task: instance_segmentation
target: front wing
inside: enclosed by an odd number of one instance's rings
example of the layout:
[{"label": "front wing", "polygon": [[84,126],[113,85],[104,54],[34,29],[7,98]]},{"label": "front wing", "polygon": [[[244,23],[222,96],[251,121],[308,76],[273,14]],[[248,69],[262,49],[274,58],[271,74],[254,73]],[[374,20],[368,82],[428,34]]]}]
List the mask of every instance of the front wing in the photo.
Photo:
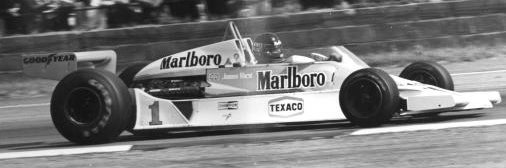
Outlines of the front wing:
[{"label": "front wing", "polygon": [[392,76],[398,86],[400,97],[403,101],[402,106],[403,111],[401,111],[400,115],[410,115],[423,113],[436,112],[455,111],[488,108],[492,108],[493,104],[497,104],[501,102],[501,98],[499,92],[495,91],[485,92],[457,92],[443,89],[438,87],[404,79],[396,76]]}]

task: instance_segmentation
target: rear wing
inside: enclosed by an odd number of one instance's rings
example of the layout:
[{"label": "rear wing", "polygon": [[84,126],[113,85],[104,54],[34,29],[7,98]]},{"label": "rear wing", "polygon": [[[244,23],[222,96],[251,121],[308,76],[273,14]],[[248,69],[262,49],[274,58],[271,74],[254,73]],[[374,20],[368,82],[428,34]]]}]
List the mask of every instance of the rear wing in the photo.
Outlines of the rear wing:
[{"label": "rear wing", "polygon": [[49,53],[51,54],[26,54],[22,55],[22,59],[23,71],[25,75],[47,79],[60,80],[68,74],[79,69],[88,68],[94,68],[103,69],[111,72],[116,74],[116,68],[117,56],[115,52],[111,50],[106,50],[102,51],[76,52]]}]

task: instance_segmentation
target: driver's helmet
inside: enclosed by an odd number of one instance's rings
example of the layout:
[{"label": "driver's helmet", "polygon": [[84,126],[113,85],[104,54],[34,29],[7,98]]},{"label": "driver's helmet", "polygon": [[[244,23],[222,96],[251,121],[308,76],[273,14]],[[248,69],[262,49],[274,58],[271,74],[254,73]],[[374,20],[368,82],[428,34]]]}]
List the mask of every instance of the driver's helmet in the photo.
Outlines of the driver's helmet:
[{"label": "driver's helmet", "polygon": [[278,36],[276,34],[270,33],[266,33],[260,35],[256,37],[253,43],[253,52],[258,62],[258,63],[262,64],[269,63],[278,63],[283,62],[284,58],[283,59],[282,43]]}]

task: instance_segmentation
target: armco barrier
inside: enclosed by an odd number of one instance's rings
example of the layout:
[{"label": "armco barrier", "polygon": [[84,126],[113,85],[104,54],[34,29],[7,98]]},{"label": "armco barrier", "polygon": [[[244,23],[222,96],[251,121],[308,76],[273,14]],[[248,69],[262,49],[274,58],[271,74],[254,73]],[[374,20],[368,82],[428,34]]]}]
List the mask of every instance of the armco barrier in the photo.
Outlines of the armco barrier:
[{"label": "armco barrier", "polygon": [[[316,12],[241,19],[233,19],[245,36],[253,36],[265,32],[277,32],[288,48],[295,48],[314,47],[332,45],[348,45],[363,52],[374,52],[391,48],[403,49],[413,45],[424,45],[441,44],[436,46],[459,44],[460,36],[486,33],[501,32],[506,31],[506,0],[466,0],[435,3],[414,4],[357,9],[354,15],[347,14],[343,11]],[[116,29],[97,31],[60,33],[48,35],[44,34],[38,35],[0,38],[0,70],[16,70],[19,66],[11,62],[21,53],[38,52],[74,51],[104,49],[113,49],[119,54],[119,61],[124,63],[141,60],[154,59],[183,50],[219,41],[225,30],[226,21],[206,22]],[[433,39],[432,43],[424,43]]]},{"label": "armco barrier", "polygon": [[21,54],[0,54],[0,72],[9,71],[17,71],[22,70]]},{"label": "armco barrier", "polygon": [[[419,47],[429,48],[448,47],[452,47],[472,45],[492,45],[500,43],[506,43],[506,31],[501,32],[487,33],[469,35],[447,36],[423,39],[409,39],[386,41],[381,41],[362,43],[352,43],[344,45],[356,54],[360,55],[390,51],[394,51],[416,49]],[[115,46],[114,50],[117,51],[119,56],[118,65],[124,65],[136,62],[144,62],[148,60],[153,60],[166,55],[163,53],[174,53],[180,50],[171,49],[170,46],[175,45],[171,42],[159,42],[161,43],[147,44],[135,44],[131,45]],[[0,71],[18,71],[22,70],[21,59],[21,54],[16,53],[14,54],[0,54]],[[189,45],[198,42],[202,42],[201,40],[195,41],[190,40],[188,41],[178,41]],[[220,40],[218,39],[206,39],[210,42]],[[98,49],[110,49],[110,47],[103,48],[99,47]],[[202,43],[209,44],[204,42]]]},{"label": "armco barrier", "polygon": [[434,38],[426,39],[411,39],[388,41],[381,41],[369,43],[365,43],[349,44],[345,46],[355,53],[355,54],[362,55],[374,53],[379,53],[389,51],[394,51],[409,50],[416,49],[420,47],[427,48],[454,47],[466,46],[473,45],[489,45],[502,44],[506,43],[506,31],[502,31],[504,32],[499,32],[479,34],[468,35],[454,36],[446,36]]},{"label": "armco barrier", "polygon": [[79,35],[75,33],[56,33],[58,34],[46,35],[42,34],[40,35],[20,36],[0,38],[0,53],[8,53],[31,52],[39,52],[43,51],[47,52],[56,51],[73,51],[82,49]]}]

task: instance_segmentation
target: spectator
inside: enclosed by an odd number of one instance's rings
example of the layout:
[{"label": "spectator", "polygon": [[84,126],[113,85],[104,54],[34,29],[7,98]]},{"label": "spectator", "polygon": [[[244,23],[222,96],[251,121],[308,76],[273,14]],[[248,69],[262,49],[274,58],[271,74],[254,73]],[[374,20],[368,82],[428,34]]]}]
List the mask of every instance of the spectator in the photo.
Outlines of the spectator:
[{"label": "spectator", "polygon": [[[340,4],[340,0],[316,0],[318,1],[312,0],[299,0],[299,2],[302,8],[302,10],[306,10],[314,8],[320,9],[323,8],[331,8],[337,4]],[[339,2],[336,2],[337,1]]]},{"label": "spectator", "polygon": [[35,27],[36,23],[36,19],[35,10],[37,6],[36,2],[29,0],[0,0],[0,16],[4,22],[5,26],[4,28],[5,34],[28,34],[36,31]]},{"label": "spectator", "polygon": [[134,2],[140,3],[139,4],[141,8],[141,14],[139,19],[139,23],[144,24],[151,24],[158,23],[158,19],[159,13],[161,9],[161,5],[163,1],[164,0],[135,0]]},{"label": "spectator", "polygon": [[197,21],[200,17],[198,6],[197,5],[201,2],[198,0],[164,0],[164,1],[163,5],[168,7],[169,12],[171,16],[175,18],[178,22],[182,22]]},{"label": "spectator", "polygon": [[91,0],[76,0],[74,4],[74,5],[76,9],[74,12],[75,12],[76,23],[74,29],[77,30],[83,31],[84,30],[88,30],[87,25],[89,20],[87,17],[87,10],[85,10],[90,8],[90,6]]},{"label": "spectator", "polygon": [[346,3],[351,4],[361,3],[362,2],[366,0],[344,0]]},{"label": "spectator", "polygon": [[0,37],[3,37],[5,33],[5,26],[6,28],[4,20],[1,16],[0,19]]},{"label": "spectator", "polygon": [[261,1],[257,3],[256,11],[256,15],[268,15],[272,13],[272,3],[274,2],[271,2],[276,0],[261,0]]},{"label": "spectator", "polygon": [[130,0],[107,0],[110,1],[106,3],[107,8],[106,12],[107,22],[108,28],[113,28],[124,27],[133,25],[133,20],[135,16],[134,10],[133,10],[129,7],[130,5]]},{"label": "spectator", "polygon": [[5,36],[3,35],[7,33],[7,26],[6,21],[7,23],[8,19],[11,15],[9,11],[9,9],[13,7],[13,0],[3,0],[1,1],[0,2],[0,37]]},{"label": "spectator", "polygon": [[44,10],[40,13],[42,13],[41,31],[45,32],[46,31],[66,31],[71,30],[72,27],[68,21],[71,13],[73,13],[75,7],[74,5],[74,1],[72,0],[53,0],[48,3],[44,4]]},{"label": "spectator", "polygon": [[297,0],[271,0],[271,8],[272,6],[271,13],[274,14],[278,14],[293,13],[301,11],[301,6],[298,2]]},{"label": "spectator", "polygon": [[207,13],[210,20],[212,20],[228,18],[231,16],[232,12],[231,8],[230,10],[230,5],[234,2],[232,2],[229,0],[205,0],[207,9]]},{"label": "spectator", "polygon": [[237,11],[236,17],[250,17],[264,15],[268,15],[272,14],[272,3],[274,3],[270,0],[260,0],[256,1],[240,0],[241,1],[236,1],[233,5],[232,3],[232,8]]},{"label": "spectator", "polygon": [[104,29],[108,27],[107,25],[106,10],[106,9],[100,7],[105,6],[112,5],[113,3],[112,1],[102,0],[89,0],[89,4],[87,4],[85,0],[84,3],[85,7],[89,7],[88,11],[87,9],[86,11],[86,15],[84,21],[86,25],[82,26],[87,30],[100,29]]}]

